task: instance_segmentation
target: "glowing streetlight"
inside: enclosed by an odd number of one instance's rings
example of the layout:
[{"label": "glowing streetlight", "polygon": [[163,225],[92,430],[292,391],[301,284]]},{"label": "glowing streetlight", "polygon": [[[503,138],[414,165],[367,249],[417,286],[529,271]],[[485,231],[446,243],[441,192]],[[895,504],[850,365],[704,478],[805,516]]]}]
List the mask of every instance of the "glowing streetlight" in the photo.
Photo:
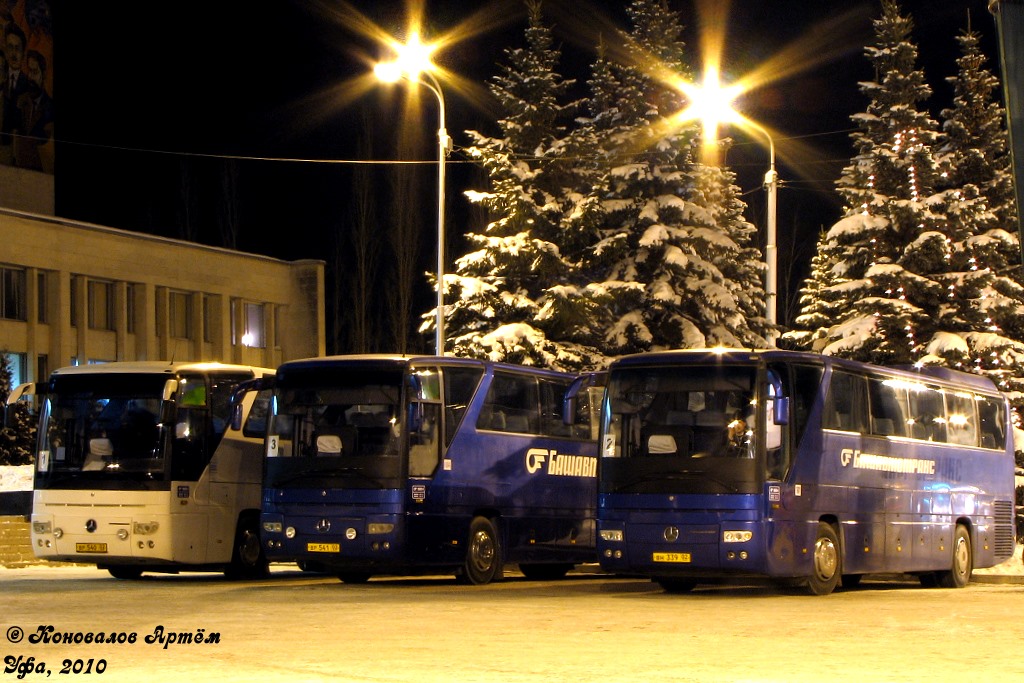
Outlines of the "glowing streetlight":
[{"label": "glowing streetlight", "polygon": [[435,347],[437,355],[443,355],[445,342],[444,323],[444,255],[445,233],[444,217],[445,209],[445,162],[453,144],[447,133],[445,122],[445,101],[440,85],[432,71],[435,67],[431,59],[432,47],[423,44],[415,33],[408,43],[393,45],[397,56],[395,60],[376,64],[374,71],[379,80],[393,83],[403,79],[424,86],[436,96],[439,107],[438,146],[437,239],[437,290]]},{"label": "glowing streetlight", "polygon": [[[769,144],[769,168],[764,177],[764,186],[767,190],[767,217],[765,254],[766,266],[766,317],[773,329],[777,321],[777,240],[776,233],[778,176],[775,164],[775,147],[773,138],[767,129],[742,115],[733,108],[732,103],[745,89],[742,85],[723,86],[720,82],[717,66],[709,66],[705,71],[703,84],[680,83],[679,87],[689,99],[688,107],[680,114],[680,120],[700,120],[703,125],[703,138],[705,149],[715,147],[719,125],[732,122],[743,128],[754,130],[765,136]],[[776,332],[772,329],[768,334],[769,345],[774,346]]]}]

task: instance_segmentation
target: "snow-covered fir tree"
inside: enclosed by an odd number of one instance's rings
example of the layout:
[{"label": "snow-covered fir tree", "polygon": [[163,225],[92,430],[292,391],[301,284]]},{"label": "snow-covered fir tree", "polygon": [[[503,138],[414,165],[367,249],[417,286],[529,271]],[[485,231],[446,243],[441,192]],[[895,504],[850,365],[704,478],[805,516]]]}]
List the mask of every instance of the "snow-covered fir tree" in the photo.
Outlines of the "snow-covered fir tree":
[{"label": "snow-covered fir tree", "polygon": [[[0,424],[0,465],[23,465],[32,463],[36,430],[34,417],[24,403],[20,402],[8,408],[8,425]],[[7,353],[0,351],[0,402],[5,403],[12,389],[13,374],[10,358]]]},{"label": "snow-covered fir tree", "polygon": [[935,331],[933,317],[947,291],[933,276],[948,250],[948,240],[942,232],[942,216],[933,212],[934,192],[939,173],[932,150],[937,136],[937,123],[919,106],[932,92],[917,64],[917,48],[911,39],[912,22],[894,0],[882,0],[882,16],[874,22],[876,43],[865,51],[875,70],[875,80],[859,84],[862,92],[871,99],[866,111],[853,117],[859,128],[852,136],[857,153],[836,185],[846,204],[844,216],[824,234],[810,282],[803,288],[803,307],[788,338],[801,345],[830,354],[886,364],[918,361]]},{"label": "snow-covered fir tree", "polygon": [[529,25],[526,31],[526,47],[506,51],[508,60],[490,86],[505,115],[498,123],[503,137],[495,138],[470,130],[474,145],[467,151],[487,170],[489,190],[468,192],[469,198],[485,207],[491,219],[485,231],[466,235],[474,250],[457,259],[455,273],[446,278],[448,290],[447,324],[454,354],[564,369],[581,369],[599,366],[605,358],[594,348],[594,307],[576,286],[580,240],[566,232],[566,215],[576,215],[580,196],[573,170],[579,150],[564,140],[579,103],[566,101],[572,81],[563,79],[557,71],[560,53],[553,45],[551,29],[543,23],[540,1],[528,0]]},{"label": "snow-covered fir tree", "polygon": [[591,116],[585,127],[606,164],[593,192],[605,218],[585,270],[595,278],[588,289],[603,304],[604,347],[611,356],[662,348],[763,345],[767,329],[763,311],[764,297],[759,268],[746,265],[760,262],[758,250],[750,245],[753,229],[742,217],[742,204],[731,173],[699,165],[693,157],[699,130],[697,125],[671,130],[663,124],[684,105],[681,93],[659,76],[666,73],[688,78],[680,19],[663,0],[633,0],[627,9],[633,29],[618,36],[625,52],[619,59],[602,52],[594,66],[591,81]]},{"label": "snow-covered fir tree", "polygon": [[1024,293],[1021,283],[1019,238],[1013,228],[1016,220],[1005,113],[995,97],[999,87],[998,79],[985,68],[986,59],[979,49],[979,35],[969,30],[957,37],[961,49],[957,75],[947,78],[954,90],[953,106],[941,111],[943,136],[936,155],[943,173],[940,181],[942,205],[946,220],[946,271],[939,279],[947,288],[938,323],[940,329],[925,349],[931,354],[927,360],[988,375],[1011,396],[1018,407],[1024,404]]}]

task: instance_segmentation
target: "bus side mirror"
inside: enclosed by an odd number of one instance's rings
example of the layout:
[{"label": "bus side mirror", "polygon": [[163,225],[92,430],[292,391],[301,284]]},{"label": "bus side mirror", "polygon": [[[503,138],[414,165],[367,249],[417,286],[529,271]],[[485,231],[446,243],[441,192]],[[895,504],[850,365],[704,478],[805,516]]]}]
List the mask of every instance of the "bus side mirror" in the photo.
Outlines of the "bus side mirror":
[{"label": "bus side mirror", "polygon": [[777,397],[773,399],[773,420],[776,425],[785,425],[789,423],[790,415],[790,401],[788,397]]},{"label": "bus side mirror", "polygon": [[178,388],[178,380],[170,379],[165,382],[165,385],[162,394],[160,421],[163,424],[169,424],[174,421],[176,414],[176,396]]},{"label": "bus side mirror", "polygon": [[12,427],[11,407],[21,399],[26,396],[34,396],[37,394],[36,389],[36,384],[32,382],[20,384],[10,391],[4,406],[3,417],[3,427]]},{"label": "bus side mirror", "polygon": [[422,403],[414,402],[409,405],[408,418],[408,432],[411,434],[420,430],[422,426],[424,412]]},{"label": "bus side mirror", "polygon": [[238,383],[232,390],[229,401],[230,409],[230,426],[232,430],[237,431],[242,429],[243,417],[243,399],[246,393],[252,391],[271,390],[274,385],[274,375],[265,375],[262,377],[243,381]]},{"label": "bus side mirror", "polygon": [[562,416],[563,423],[568,426],[573,426],[576,422],[578,397],[581,391],[596,387],[602,387],[606,385],[607,377],[607,372],[593,372],[578,376],[568,388],[563,399]]}]

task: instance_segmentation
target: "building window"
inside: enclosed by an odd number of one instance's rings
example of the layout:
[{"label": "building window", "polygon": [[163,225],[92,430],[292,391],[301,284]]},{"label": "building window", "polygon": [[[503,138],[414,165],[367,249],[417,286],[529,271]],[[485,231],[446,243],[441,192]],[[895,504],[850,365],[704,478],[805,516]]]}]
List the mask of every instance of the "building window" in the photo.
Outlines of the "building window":
[{"label": "building window", "polygon": [[37,272],[37,321],[42,324],[48,323],[48,301],[47,274],[44,272]]},{"label": "building window", "polygon": [[26,287],[26,272],[22,269],[2,267],[0,271],[0,318],[11,320],[18,320],[23,321],[27,320],[26,313],[26,300],[27,296]]},{"label": "building window", "polygon": [[49,376],[49,369],[48,356],[45,354],[39,354],[37,358],[36,377],[36,381],[41,382],[45,381]]},{"label": "building window", "polygon": [[192,323],[192,294],[185,292],[172,292],[168,293],[169,311],[170,337],[191,340],[193,336]]},{"label": "building window", "polygon": [[135,300],[136,292],[134,283],[127,283],[125,290],[125,299],[126,315],[125,324],[127,333],[135,333],[135,317],[136,305]]},{"label": "building window", "polygon": [[114,285],[110,282],[89,280],[88,285],[88,325],[90,329],[105,330],[114,330]]},{"label": "building window", "polygon": [[203,334],[203,341],[206,343],[212,343],[212,333],[211,329],[212,325],[212,309],[211,311],[212,304],[209,296],[203,294],[202,299],[202,312]]},{"label": "building window", "polygon": [[266,341],[264,311],[263,304],[247,303],[244,306],[245,324],[242,339],[242,345],[255,348],[266,348]]},{"label": "building window", "polygon": [[72,274],[70,281],[70,303],[69,308],[70,324],[73,328],[77,326],[78,299],[77,295],[78,289],[78,278]]},{"label": "building window", "polygon": [[27,356],[23,353],[8,353],[3,354],[6,356],[11,372],[11,389],[29,380],[26,375],[26,368]]}]

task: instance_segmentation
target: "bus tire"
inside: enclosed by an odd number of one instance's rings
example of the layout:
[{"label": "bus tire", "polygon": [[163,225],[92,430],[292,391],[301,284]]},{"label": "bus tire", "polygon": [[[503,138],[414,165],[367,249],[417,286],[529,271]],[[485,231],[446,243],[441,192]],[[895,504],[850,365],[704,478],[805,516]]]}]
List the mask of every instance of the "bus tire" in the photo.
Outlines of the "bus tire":
[{"label": "bus tire", "polygon": [[349,584],[366,584],[372,576],[369,572],[343,572],[338,574],[339,579],[344,583]]},{"label": "bus tire", "polygon": [[247,518],[243,517],[239,524],[234,542],[232,559],[230,564],[225,571],[226,577],[232,579],[261,578],[266,576],[268,572],[268,562],[265,556],[258,531],[258,518],[252,517]]},{"label": "bus tire", "polygon": [[563,578],[576,565],[569,563],[562,563],[558,564],[520,564],[519,568],[526,579],[543,581],[548,580],[555,580]]},{"label": "bus tire", "polygon": [[492,520],[482,516],[478,516],[473,519],[470,525],[465,561],[458,579],[462,583],[477,585],[483,585],[500,578],[503,573],[501,550],[495,525]]},{"label": "bus tire", "polygon": [[937,572],[938,582],[941,587],[948,588],[962,588],[968,585],[973,571],[973,559],[970,535],[965,525],[957,525],[954,535],[951,564],[951,569]]},{"label": "bus tire", "polygon": [[842,560],[839,540],[835,529],[832,525],[825,522],[819,522],[817,536],[813,547],[812,570],[807,582],[807,586],[810,592],[815,595],[827,595],[833,592],[841,578]]},{"label": "bus tire", "polygon": [[113,578],[124,580],[135,580],[141,577],[143,570],[141,567],[129,565],[120,565],[116,566],[111,566],[106,569]]},{"label": "bus tire", "polygon": [[688,579],[658,577],[653,580],[666,592],[675,594],[690,593],[696,586],[698,582]]}]

